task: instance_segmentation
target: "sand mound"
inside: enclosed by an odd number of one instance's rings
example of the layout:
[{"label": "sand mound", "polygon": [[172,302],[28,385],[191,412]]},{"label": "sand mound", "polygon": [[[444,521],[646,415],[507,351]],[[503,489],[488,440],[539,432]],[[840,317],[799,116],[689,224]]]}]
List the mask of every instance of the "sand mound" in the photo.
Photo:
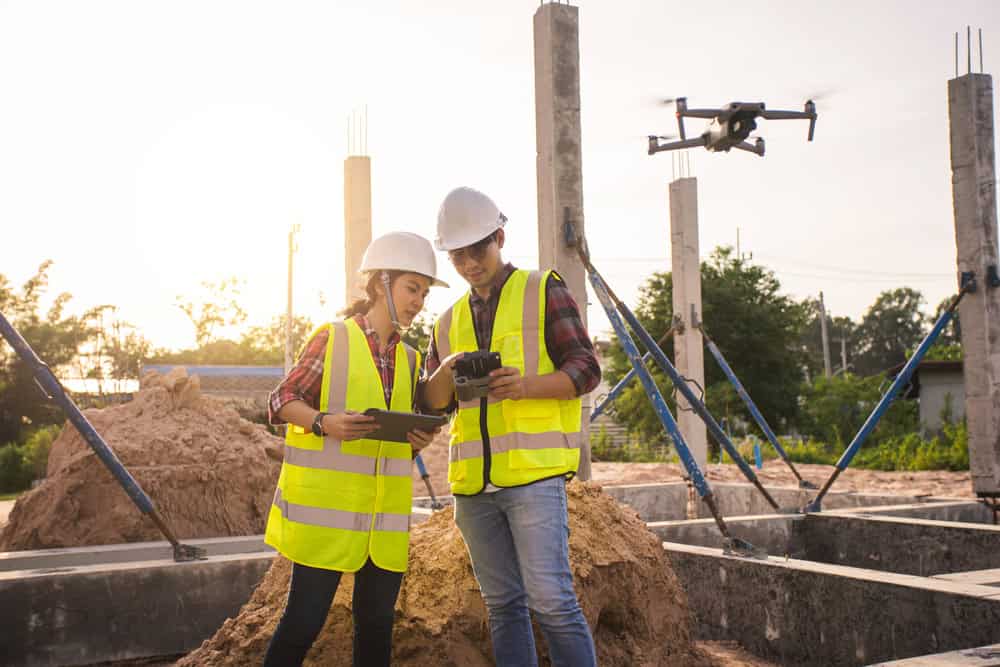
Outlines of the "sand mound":
[{"label": "sand mound", "polygon": [[[594,484],[569,484],[570,554],[578,596],[594,634],[601,666],[699,665],[708,663],[692,643],[686,598],[656,537],[650,533],[634,511],[615,502]],[[454,524],[451,509],[441,510],[413,530],[409,572],[405,577],[396,610],[393,665],[470,667],[492,665],[486,614],[460,534]],[[279,556],[237,618],[228,620],[214,636],[177,664],[185,667],[259,664],[284,607],[291,567],[287,560]],[[344,578],[322,633],[307,658],[307,665],[350,665],[352,624],[350,609],[352,577]]]},{"label": "sand mound", "polygon": [[[264,427],[241,419],[236,411],[200,393],[198,380],[178,369],[164,377],[151,372],[143,380],[143,385],[132,402],[105,409],[84,411],[89,420],[144,489],[179,539],[203,537],[262,534],[280,466],[265,450],[281,448],[281,439],[269,434]],[[0,551],[93,545],[164,539],[149,519],[142,515],[75,429],[68,422],[52,447],[45,482],[19,498],[0,537]]]}]

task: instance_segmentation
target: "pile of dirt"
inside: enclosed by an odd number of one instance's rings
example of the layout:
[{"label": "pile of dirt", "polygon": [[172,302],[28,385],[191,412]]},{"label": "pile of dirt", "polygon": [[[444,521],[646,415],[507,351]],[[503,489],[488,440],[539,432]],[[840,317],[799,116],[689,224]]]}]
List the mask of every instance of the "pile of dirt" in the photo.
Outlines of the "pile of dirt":
[{"label": "pile of dirt", "polygon": [[[692,642],[686,597],[659,542],[634,511],[615,502],[595,484],[574,482],[568,486],[570,529],[570,558],[578,596],[593,633],[601,666],[704,665],[712,663]],[[486,610],[472,572],[466,549],[449,508],[438,512],[413,530],[409,568],[397,603],[393,664],[416,666],[442,666],[471,667],[492,665]],[[259,664],[285,605],[291,569],[290,562],[279,556],[237,618],[227,620],[217,634],[177,664],[181,667],[212,667]],[[310,665],[350,665],[352,625],[350,604],[353,582],[350,576],[344,577],[325,625],[305,664]],[[544,642],[538,634],[538,646],[544,650]]]},{"label": "pile of dirt", "polygon": [[[280,466],[274,458],[283,443],[263,427],[240,418],[236,411],[201,393],[197,376],[188,377],[182,368],[163,376],[149,372],[132,402],[110,408],[86,410],[84,414],[139,483],[179,539],[263,534]],[[19,498],[0,536],[0,551],[96,545],[164,539],[152,522],[141,513],[71,424],[67,423],[52,446],[45,482]]]}]

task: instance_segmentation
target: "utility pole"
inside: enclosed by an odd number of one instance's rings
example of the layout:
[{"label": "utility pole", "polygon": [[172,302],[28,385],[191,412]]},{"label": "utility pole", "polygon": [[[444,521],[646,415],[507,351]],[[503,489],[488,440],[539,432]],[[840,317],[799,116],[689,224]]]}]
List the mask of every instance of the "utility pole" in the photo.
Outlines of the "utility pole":
[{"label": "utility pole", "polygon": [[847,373],[847,362],[846,343],[846,339],[842,337],[840,340],[841,346],[841,361],[842,365],[841,368],[843,373]]},{"label": "utility pole", "polygon": [[830,378],[832,374],[827,321],[823,292],[819,292],[819,306],[821,322],[821,333],[822,341],[825,377]]},{"label": "utility pole", "polygon": [[286,376],[292,368],[294,351],[292,339],[293,305],[293,257],[297,249],[295,241],[295,236],[300,230],[300,224],[292,225],[288,234],[288,259],[287,282],[287,302],[285,326],[285,344],[284,367]]}]

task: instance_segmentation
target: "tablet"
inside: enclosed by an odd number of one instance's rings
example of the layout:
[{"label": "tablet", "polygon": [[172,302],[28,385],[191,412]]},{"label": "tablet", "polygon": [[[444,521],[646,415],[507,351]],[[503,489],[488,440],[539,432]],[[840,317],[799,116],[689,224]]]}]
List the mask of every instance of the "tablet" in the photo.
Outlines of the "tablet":
[{"label": "tablet", "polygon": [[383,410],[372,408],[365,411],[364,414],[375,417],[379,429],[365,436],[366,439],[382,440],[397,442],[408,442],[407,435],[410,431],[417,430],[430,432],[448,422],[447,416],[425,415],[421,414]]}]

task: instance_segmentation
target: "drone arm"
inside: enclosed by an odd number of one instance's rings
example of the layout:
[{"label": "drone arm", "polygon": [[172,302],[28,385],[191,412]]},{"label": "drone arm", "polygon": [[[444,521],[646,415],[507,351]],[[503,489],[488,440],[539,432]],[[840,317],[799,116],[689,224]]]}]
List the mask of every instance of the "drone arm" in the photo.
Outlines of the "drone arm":
[{"label": "drone arm", "polygon": [[760,114],[761,117],[767,120],[796,119],[813,119],[816,115],[800,111],[763,110]]},{"label": "drone arm", "polygon": [[648,154],[652,155],[658,152],[687,149],[688,148],[703,147],[707,144],[707,140],[702,136],[695,138],[655,145],[651,142],[649,147]]},{"label": "drone arm", "polygon": [[757,154],[762,157],[764,156],[765,148],[764,141],[762,138],[758,138],[754,144],[744,141],[733,145],[733,148]]},{"label": "drone arm", "polygon": [[720,109],[686,109],[676,111],[679,118],[685,116],[695,118],[714,119],[720,115]]}]

